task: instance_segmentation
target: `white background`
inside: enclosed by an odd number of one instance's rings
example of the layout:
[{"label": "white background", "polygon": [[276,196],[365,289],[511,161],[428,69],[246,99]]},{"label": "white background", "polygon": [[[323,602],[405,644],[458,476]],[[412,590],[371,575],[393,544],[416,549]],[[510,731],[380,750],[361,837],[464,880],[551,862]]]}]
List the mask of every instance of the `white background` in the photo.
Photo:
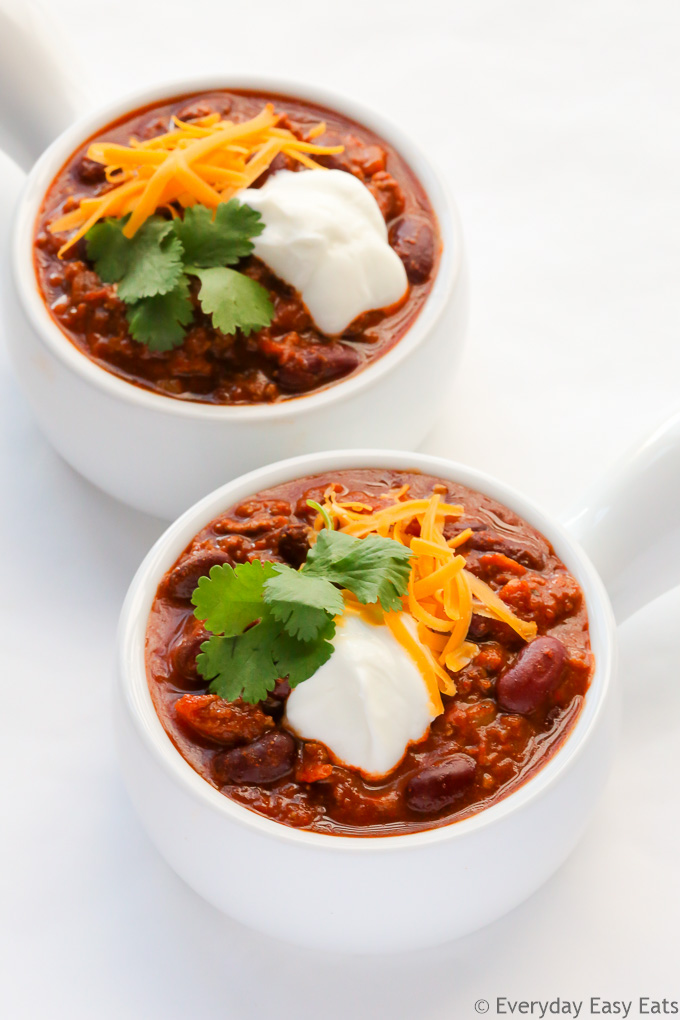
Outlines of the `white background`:
[{"label": "white background", "polygon": [[[116,765],[109,720],[114,635],[118,609],[133,571],[164,525],[115,504],[72,473],[39,434],[0,349],[0,626],[1,886],[0,1015],[8,1020],[288,1018],[468,1018],[478,998],[514,998],[680,998],[678,951],[680,823],[679,817],[680,589],[647,608],[621,629],[623,720],[621,747],[600,811],[568,864],[527,903],[493,926],[455,944],[407,957],[368,959],[313,954],[259,937],[216,913],[180,882],[157,855],[131,811]],[[65,27],[93,101],[178,73],[258,71],[296,75],[353,94],[406,126],[444,169],[462,211],[472,276],[472,319],[468,350],[445,415],[422,448],[476,465],[510,482],[555,513],[569,503],[617,457],[680,404],[679,369],[680,10],[675,0],[444,0],[287,0],[162,0],[49,0],[49,14]],[[267,875],[252,875],[228,862],[236,882],[285,882],[274,859]],[[3,204],[11,204],[21,178],[2,162]]]}]

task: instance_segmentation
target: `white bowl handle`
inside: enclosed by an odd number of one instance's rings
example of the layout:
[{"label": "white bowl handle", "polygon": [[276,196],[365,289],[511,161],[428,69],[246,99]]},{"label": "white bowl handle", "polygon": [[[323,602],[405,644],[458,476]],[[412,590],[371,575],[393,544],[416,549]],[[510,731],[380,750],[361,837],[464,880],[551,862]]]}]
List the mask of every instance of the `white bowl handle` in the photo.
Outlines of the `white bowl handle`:
[{"label": "white bowl handle", "polygon": [[617,621],[622,622],[644,605],[680,583],[680,412],[626,456],[620,464],[597,485],[593,487],[565,517],[567,526],[581,543],[597,568],[609,592]]},{"label": "white bowl handle", "polygon": [[0,0],[0,95],[2,99],[0,114],[0,148],[27,172],[40,154],[92,101],[87,102],[77,67],[63,33],[41,10],[25,0]]}]

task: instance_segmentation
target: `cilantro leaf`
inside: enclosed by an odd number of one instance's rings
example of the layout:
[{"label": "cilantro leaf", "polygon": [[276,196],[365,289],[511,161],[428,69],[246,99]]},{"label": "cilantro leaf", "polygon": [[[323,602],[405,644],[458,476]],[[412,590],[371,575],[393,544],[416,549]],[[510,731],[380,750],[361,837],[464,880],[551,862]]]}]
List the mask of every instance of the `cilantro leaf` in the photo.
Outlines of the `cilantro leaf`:
[{"label": "cilantro leaf", "polygon": [[304,641],[295,638],[285,632],[281,632],[277,640],[275,655],[280,677],[287,677],[291,688],[308,679],[330,658],[334,650],[332,639],[335,634],[335,622],[328,618],[325,626],[318,634],[316,640]]},{"label": "cilantro leaf", "polygon": [[394,540],[373,535],[360,539],[340,532],[323,529],[319,533],[316,543],[310,550],[301,571],[306,575],[324,578],[350,590],[364,605],[379,601],[385,611],[402,609],[401,596],[406,592],[410,571],[411,550]]},{"label": "cilantro leaf", "polygon": [[211,681],[210,691],[232,702],[240,697],[253,704],[265,698],[274,687],[281,674],[273,656],[273,651],[280,633],[280,625],[271,616],[267,616],[243,634],[235,636],[212,636],[201,647],[201,652],[197,657],[197,667],[202,676]]},{"label": "cilantro leaf", "polygon": [[201,647],[197,660],[197,669],[210,682],[210,691],[228,700],[239,698],[254,704],[266,697],[279,678],[287,677],[292,687],[310,677],[332,654],[333,646],[330,642],[336,629],[332,618],[323,610],[323,624],[315,628],[314,640],[305,641],[285,631],[285,627],[262,597],[263,586],[276,576],[275,565],[255,561],[232,568],[227,565],[213,566],[208,577],[201,578],[192,598],[196,617],[205,620],[207,629],[217,631]]},{"label": "cilantro leaf", "polygon": [[151,217],[139,230],[129,242],[131,249],[127,270],[118,285],[118,296],[128,304],[145,297],[151,297],[168,293],[174,289],[183,273],[183,252],[181,244],[171,232],[173,223],[162,220],[158,221]]},{"label": "cilantro leaf", "polygon": [[126,303],[128,323],[132,337],[155,351],[171,350],[182,342],[186,326],[193,316],[185,272],[198,276],[201,281],[199,299],[206,314],[212,315],[214,327],[229,335],[240,329],[246,336],[271,322],[274,310],[267,290],[254,280],[225,266],[253,252],[252,239],[264,230],[260,213],[233,199],[219,205],[215,213],[203,206],[189,207],[181,219],[167,220],[157,215],[148,218],[131,239],[122,233],[129,217],[106,219],[94,225],[86,235],[87,254],[103,282],[118,284],[118,297]]},{"label": "cilantro leaf", "polygon": [[180,240],[173,234],[173,222],[154,215],[144,223],[132,238],[128,239],[122,232],[128,219],[108,219],[94,226],[86,236],[88,258],[94,262],[98,273],[104,282],[118,282],[118,296],[129,305],[143,298],[169,293],[175,288],[183,272],[183,250]]},{"label": "cilantro leaf", "polygon": [[122,232],[128,217],[123,220],[108,218],[103,220],[94,225],[85,236],[86,247],[88,259],[94,262],[96,270],[102,281],[109,283],[117,283],[124,275],[128,266],[129,242]]},{"label": "cilantro leaf", "polygon": [[261,219],[260,213],[234,198],[228,202],[219,204],[215,213],[209,208],[198,205],[186,209],[183,218],[174,220],[174,230],[184,249],[186,263],[201,268],[224,266],[236,263],[239,259],[251,254],[254,246],[250,238],[260,235],[265,226]]},{"label": "cilantro leaf", "polygon": [[129,306],[127,315],[130,332],[134,340],[145,344],[153,351],[165,351],[180,346],[186,333],[184,328],[192,319],[194,310],[190,299],[188,281],[186,277],[182,276],[173,290],[165,294],[144,298]]},{"label": "cilantro leaf", "polygon": [[254,330],[267,326],[273,317],[274,311],[268,292],[262,285],[241,273],[225,267],[216,267],[203,269],[193,266],[188,266],[186,271],[199,277],[201,281],[201,288],[198,297],[204,312],[212,315],[214,326],[226,334],[234,334],[238,328],[247,336]]},{"label": "cilantro leaf", "polygon": [[322,577],[308,576],[301,572],[278,564],[276,576],[266,581],[263,594],[264,600],[269,606],[273,616],[283,624],[286,631],[292,636],[304,641],[315,640],[333,617],[344,612],[344,601],[342,595],[334,584]]},{"label": "cilantro leaf", "polygon": [[330,658],[334,649],[330,641],[335,632],[334,622],[328,621],[317,641],[304,642],[294,638],[281,629],[281,625],[270,616],[265,616],[260,622],[241,635],[233,637],[211,636],[202,646],[196,661],[199,672],[210,681],[210,692],[230,701],[240,698],[253,704],[264,699],[280,678],[287,677],[291,688],[309,678]]},{"label": "cilantro leaf", "polygon": [[253,561],[232,567],[227,564],[213,566],[208,575],[200,578],[192,596],[192,603],[195,607],[194,614],[198,620],[202,620],[209,631],[229,637],[239,635],[265,612],[263,593],[265,582],[277,576],[275,566],[269,562]]}]

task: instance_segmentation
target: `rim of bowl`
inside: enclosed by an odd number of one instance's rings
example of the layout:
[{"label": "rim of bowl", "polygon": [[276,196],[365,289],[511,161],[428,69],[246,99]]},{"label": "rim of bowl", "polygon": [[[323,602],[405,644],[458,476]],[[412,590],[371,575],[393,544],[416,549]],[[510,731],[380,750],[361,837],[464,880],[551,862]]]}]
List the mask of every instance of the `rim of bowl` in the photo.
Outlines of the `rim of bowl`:
[{"label": "rim of bowl", "polygon": [[[40,339],[67,367],[111,397],[162,413],[206,420],[223,419],[239,422],[288,419],[350,398],[373,385],[416,352],[441,317],[461,276],[463,261],[463,235],[458,210],[438,169],[402,129],[388,118],[348,96],[315,85],[276,75],[213,75],[189,77],[139,89],[79,119],[47,148],[30,172],[15,215],[12,248],[15,285],[28,320]],[[267,92],[324,106],[360,123],[388,141],[400,153],[424,189],[437,216],[442,242],[442,254],[434,284],[414,322],[392,348],[353,376],[328,385],[325,389],[272,404],[216,405],[180,400],[149,391],[104,369],[79,350],[51,318],[39,289],[33,261],[33,241],[36,218],[46,192],[58,171],[85,139],[126,113],[164,99],[219,89],[241,89]]]},{"label": "rim of bowl", "polygon": [[[478,470],[444,458],[400,451],[371,449],[333,451],[295,457],[256,469],[218,488],[189,509],[164,532],[146,556],[131,583],[121,614],[118,637],[119,680],[127,710],[144,745],[169,778],[191,796],[232,823],[253,829],[261,836],[322,850],[361,853],[407,850],[442,841],[461,839],[508,816],[547,795],[575,759],[581,755],[602,713],[612,678],[616,652],[614,615],[604,585],[588,557],[568,531],[517,490]],[[501,801],[458,822],[409,834],[353,836],[332,835],[293,828],[256,813],[223,795],[192,768],[175,747],[163,727],[153,705],[148,684],[145,660],[145,637],[149,613],[160,580],[194,536],[230,505],[263,489],[321,472],[355,468],[381,468],[419,471],[468,486],[505,504],[543,534],[578,582],[585,596],[595,669],[581,712],[562,745],[542,768]]]}]

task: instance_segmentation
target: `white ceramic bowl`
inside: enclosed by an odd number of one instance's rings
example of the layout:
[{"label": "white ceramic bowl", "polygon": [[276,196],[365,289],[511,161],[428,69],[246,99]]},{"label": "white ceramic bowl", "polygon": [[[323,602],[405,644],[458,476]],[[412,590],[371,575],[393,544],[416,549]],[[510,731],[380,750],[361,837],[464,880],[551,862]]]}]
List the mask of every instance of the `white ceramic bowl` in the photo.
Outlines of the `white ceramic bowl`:
[{"label": "white ceramic bowl", "polygon": [[[168,85],[138,91],[77,122],[54,141],[31,170],[16,215],[8,254],[15,285],[1,311],[16,373],[45,434],[68,462],[98,487],[139,509],[170,519],[226,479],[273,460],[337,446],[339,438],[348,446],[395,444],[409,450],[418,445],[436,421],[461,354],[467,320],[468,288],[459,216],[439,176],[405,132],[357,102],[309,84],[257,76],[224,76],[177,80]],[[217,406],[181,401],[144,390],[99,367],[76,348],[51,318],[39,293],[33,262],[33,227],[46,190],[63,164],[85,139],[128,111],[182,94],[228,88],[253,89],[289,95],[326,106],[364,124],[395,147],[408,162],[426,190],[439,222],[444,249],[435,283],[417,319],[396,346],[358,374],[318,392],[271,405]]]},{"label": "white ceramic bowl", "polygon": [[[576,843],[603,785],[613,746],[615,706],[612,684],[615,655],[615,625],[605,588],[589,560],[569,534],[519,493],[478,472],[445,460],[416,454],[370,450],[334,452],[301,457],[257,470],[224,486],[200,502],[168,529],[143,562],[130,588],[122,614],[119,643],[118,731],[121,762],[130,794],[153,841],[170,864],[196,891],[224,912],[268,934],[311,946],[345,951],[376,952],[418,948],[460,936],[500,916],[529,895],[558,867]],[[152,704],[145,673],[144,642],[148,615],[159,581],[196,533],[229,506],[258,491],[298,477],[346,467],[414,468],[480,490],[514,510],[546,536],[585,592],[596,670],[583,711],[565,744],[541,771],[505,800],[471,818],[430,831],[392,837],[340,837],[295,830],[258,815],[220,794],[184,761],[164,731]],[[280,879],[274,897],[263,877],[275,862]]]},{"label": "white ceramic bowl", "polygon": [[[376,450],[331,452],[300,457],[253,471],[204,498],[169,528],[145,558],[128,591],[120,622],[116,716],[120,757],[128,789],[149,834],[167,861],[206,900],[244,923],[273,936],[310,946],[352,952],[380,952],[420,948],[460,936],[494,920],[523,900],[554,872],[576,843],[599,796],[613,752],[617,713],[615,624],[680,581],[680,413],[632,452],[568,513],[564,527],[515,490],[463,465],[420,454]],[[415,469],[480,490],[509,507],[544,534],[584,590],[596,670],[581,714],[563,746],[539,772],[504,800],[472,817],[435,830],[393,837],[338,837],[295,830],[260,816],[220,794],[185,762],[167,736],[153,708],[145,673],[144,640],[149,611],[160,580],[197,532],[231,505],[263,489],[315,473],[354,467]],[[274,863],[279,877],[275,895],[263,879]]]}]

